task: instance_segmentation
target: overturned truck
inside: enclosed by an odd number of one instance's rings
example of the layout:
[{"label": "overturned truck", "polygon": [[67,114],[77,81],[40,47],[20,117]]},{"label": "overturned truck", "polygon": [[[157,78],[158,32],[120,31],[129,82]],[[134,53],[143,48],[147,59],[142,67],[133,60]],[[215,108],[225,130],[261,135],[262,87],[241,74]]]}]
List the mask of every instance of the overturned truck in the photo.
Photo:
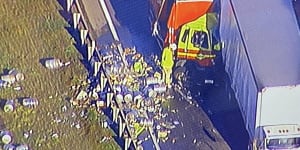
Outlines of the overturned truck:
[{"label": "overturned truck", "polygon": [[280,0],[254,0],[250,1],[246,0],[221,0],[220,27],[220,35],[221,41],[225,43],[222,53],[225,69],[230,78],[231,86],[234,92],[242,114],[246,128],[249,134],[250,140],[249,149],[300,149],[300,108],[300,73],[300,36],[295,13],[292,5],[292,1]]}]

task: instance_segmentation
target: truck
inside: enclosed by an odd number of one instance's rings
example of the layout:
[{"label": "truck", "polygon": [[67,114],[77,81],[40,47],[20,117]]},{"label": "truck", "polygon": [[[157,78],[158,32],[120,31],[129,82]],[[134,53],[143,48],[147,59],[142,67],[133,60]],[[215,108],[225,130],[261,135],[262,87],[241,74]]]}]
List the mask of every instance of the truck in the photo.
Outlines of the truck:
[{"label": "truck", "polygon": [[[300,105],[300,42],[299,29],[295,12],[291,1],[285,0],[218,0],[208,2],[199,0],[174,0],[168,7],[167,1],[162,1],[161,5],[165,6],[161,9],[156,9],[162,20],[167,18],[167,27],[160,26],[154,27],[154,31],[160,30],[161,35],[157,34],[157,39],[164,40],[162,46],[167,46],[175,43],[176,55],[176,60],[195,60],[199,62],[198,58],[190,54],[196,46],[192,42],[191,37],[199,31],[206,32],[207,30],[212,37],[217,37],[218,42],[213,42],[213,38],[208,38],[211,45],[209,49],[210,54],[214,54],[214,47],[221,47],[221,55],[224,66],[229,78],[229,84],[232,89],[242,116],[244,124],[249,136],[249,149],[261,149],[265,150],[276,149],[300,149],[300,109],[298,108]],[[202,9],[201,13],[187,11],[192,16],[197,13],[194,18],[189,20],[176,22],[180,15],[186,16],[185,11],[179,5],[187,5],[187,3],[191,3],[187,8],[194,10],[192,5]],[[206,15],[206,21],[215,22],[212,29],[209,24],[204,25],[200,23]],[[203,66],[211,68],[213,64],[198,63],[201,68]],[[197,50],[197,54],[205,51],[201,45]],[[182,61],[178,61],[175,69],[183,65]],[[207,17],[209,13],[214,13],[214,17]],[[180,52],[185,52],[182,58]],[[207,58],[213,61],[215,57]],[[176,23],[172,25],[172,21]],[[183,39],[188,39],[187,42]]]},{"label": "truck", "polygon": [[[153,16],[157,19],[151,19],[154,25],[153,30],[153,34],[158,40],[160,44],[162,49],[169,46],[175,51],[175,56],[174,54],[176,64],[173,70],[174,70],[173,76],[178,80],[182,78],[179,78],[185,73],[186,69],[185,65],[187,61],[192,61],[196,63],[196,67],[200,70],[204,70],[206,71],[210,68],[215,65],[215,59],[218,54],[220,54],[220,47],[218,30],[218,14],[214,10],[213,4],[213,0],[167,0],[159,1],[162,3],[158,3],[154,0],[151,0],[151,3],[154,8],[152,12]],[[204,82],[210,82],[213,81],[209,79]]]},{"label": "truck", "polygon": [[300,41],[299,30],[295,12],[293,8],[292,1],[284,0],[221,0],[220,27],[220,40],[225,43],[222,52],[223,61],[225,65],[225,69],[229,76],[231,85],[238,103],[244,122],[247,131],[249,135],[249,149],[262,149],[266,150],[275,149],[300,149],[300,75]]}]

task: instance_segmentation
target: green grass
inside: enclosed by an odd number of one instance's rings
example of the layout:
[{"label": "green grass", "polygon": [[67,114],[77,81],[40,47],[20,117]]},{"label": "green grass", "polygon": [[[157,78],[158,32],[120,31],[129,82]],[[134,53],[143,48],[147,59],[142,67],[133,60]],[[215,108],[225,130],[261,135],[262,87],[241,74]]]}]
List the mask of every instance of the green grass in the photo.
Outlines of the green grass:
[{"label": "green grass", "polygon": [[[18,105],[15,112],[7,113],[0,111],[1,118],[3,118],[6,128],[13,132],[15,143],[25,143],[29,144],[31,148],[44,150],[53,149],[59,150],[64,149],[80,150],[85,149],[89,150],[102,149],[120,149],[112,139],[110,142],[98,143],[104,135],[114,135],[110,130],[101,128],[95,118],[88,119],[84,119],[79,116],[80,109],[69,107],[70,104],[64,99],[73,95],[69,88],[74,85],[85,79],[87,72],[79,60],[81,56],[73,45],[74,41],[64,28],[68,25],[59,14],[60,6],[57,1],[51,0],[1,0],[0,5],[0,75],[4,69],[15,68],[25,74],[25,80],[15,84],[14,86],[20,85],[23,89],[22,91],[14,91],[13,88],[0,89],[0,99],[14,99],[22,97],[36,97],[40,102],[38,107],[33,109],[23,107]],[[39,61],[47,57],[54,57],[71,62],[71,66],[57,70],[46,70]],[[73,122],[79,122],[81,126],[80,130],[69,125]],[[32,134],[26,139],[22,134],[27,131],[32,130]],[[64,123],[54,123],[55,119],[68,120]],[[65,105],[68,106],[68,110],[63,113],[60,108]],[[51,137],[54,133],[58,134],[58,138]],[[77,117],[72,117],[72,112],[76,113]]]}]

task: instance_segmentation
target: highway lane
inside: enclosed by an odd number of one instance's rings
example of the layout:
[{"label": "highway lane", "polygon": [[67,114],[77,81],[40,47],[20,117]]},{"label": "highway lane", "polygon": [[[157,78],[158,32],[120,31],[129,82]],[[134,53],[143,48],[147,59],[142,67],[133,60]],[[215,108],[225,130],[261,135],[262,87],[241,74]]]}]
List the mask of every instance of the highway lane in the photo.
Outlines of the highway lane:
[{"label": "highway lane", "polygon": [[196,101],[191,99],[187,99],[184,91],[176,90],[176,89],[171,91],[174,98],[169,99],[169,108],[165,109],[168,113],[168,117],[166,119],[171,122],[174,121],[178,121],[179,123],[171,132],[168,139],[165,143],[163,142],[160,143],[162,149],[190,149],[213,150],[217,149],[220,150],[226,150],[230,149],[229,147],[222,137],[211,122],[206,114],[201,107],[200,108]]},{"label": "highway lane", "polygon": [[[204,88],[197,85],[199,74],[191,75],[191,81],[196,83],[190,87],[195,101],[202,107],[191,107],[187,101],[181,100],[180,102],[181,97],[176,94],[175,99],[170,101],[170,109],[178,109],[178,113],[170,113],[169,118],[173,118],[173,120],[182,120],[184,123],[184,127],[176,127],[173,132],[170,133],[170,137],[166,143],[160,142],[162,149],[176,149],[183,145],[182,148],[200,149],[200,143],[203,148],[206,141],[220,145],[215,142],[211,138],[207,131],[215,127],[228,143],[233,150],[246,149],[248,140],[246,131],[245,131],[239,111],[236,104],[233,104],[234,107],[227,105],[234,103],[234,98],[228,96],[225,84],[221,84],[221,86]],[[148,19],[149,11],[148,13],[149,4],[142,0],[130,1],[114,0],[110,2],[115,10],[115,16],[120,26],[117,29],[123,44],[127,45],[135,45],[139,52],[143,53],[146,57],[150,53],[160,54],[160,50],[155,40],[151,35],[151,25]],[[109,42],[110,33],[104,34],[96,40],[99,42]],[[217,75],[219,80],[223,81],[227,80],[223,71]],[[89,10],[95,14],[101,10]],[[210,125],[210,121],[206,119],[211,119],[214,125],[214,127]],[[175,138],[175,144],[171,143],[173,138]],[[209,118],[203,119],[207,113]],[[201,96],[198,95],[199,91],[203,92]],[[194,143],[194,138],[202,140],[198,140]],[[211,147],[207,146],[209,150]]]},{"label": "highway lane", "polygon": [[[230,82],[227,74],[224,69],[221,58],[216,62],[218,62],[213,71],[201,71],[194,69],[196,64],[190,63],[186,65],[189,71],[189,77],[190,89],[193,97],[206,113],[216,128],[228,144],[232,150],[242,150],[247,149],[249,139],[248,134],[245,128],[241,114],[236,100],[233,92],[230,86]],[[209,77],[215,80],[215,85],[202,86],[199,82],[202,79],[206,78]]]}]

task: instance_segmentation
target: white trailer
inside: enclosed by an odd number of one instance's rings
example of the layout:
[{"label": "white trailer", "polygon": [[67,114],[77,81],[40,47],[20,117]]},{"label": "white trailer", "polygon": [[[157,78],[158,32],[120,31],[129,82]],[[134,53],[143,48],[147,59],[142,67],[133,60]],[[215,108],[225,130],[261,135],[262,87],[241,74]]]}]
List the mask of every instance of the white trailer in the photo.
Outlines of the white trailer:
[{"label": "white trailer", "polygon": [[220,7],[220,35],[221,41],[225,43],[222,52],[223,60],[225,64],[225,69],[230,78],[230,82],[241,111],[246,128],[250,138],[249,148],[254,149],[300,149],[300,50],[300,39],[299,30],[296,17],[291,0],[221,0]]}]

